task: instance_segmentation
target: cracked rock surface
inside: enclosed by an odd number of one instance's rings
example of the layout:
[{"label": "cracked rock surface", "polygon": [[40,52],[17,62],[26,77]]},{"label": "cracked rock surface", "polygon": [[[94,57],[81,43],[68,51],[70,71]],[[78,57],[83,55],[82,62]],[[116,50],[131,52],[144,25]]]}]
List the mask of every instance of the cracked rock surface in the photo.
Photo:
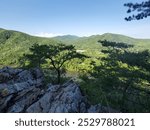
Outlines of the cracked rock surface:
[{"label": "cracked rock surface", "polygon": [[85,97],[83,97],[79,88],[80,87],[73,82],[71,81],[61,86],[59,85],[51,86],[50,84],[48,90],[46,92],[43,97],[42,97],[36,102],[29,107],[26,112],[50,112],[57,113],[64,112],[62,113],[77,112],[86,112],[86,101]]},{"label": "cracked rock surface", "polygon": [[[7,113],[23,113],[21,112],[28,113],[77,113],[96,112],[94,113],[101,112],[116,112],[116,111],[110,108],[101,106],[100,104],[93,106],[89,105],[89,104],[86,98],[81,92],[80,87],[76,83],[71,80],[66,83],[62,85],[56,85],[48,84],[46,87],[44,84],[44,77],[42,72],[37,68],[29,70],[18,69],[14,69],[9,67],[5,67],[1,69],[0,70],[0,112]],[[46,88],[47,86],[47,90],[43,89],[44,88]]]}]

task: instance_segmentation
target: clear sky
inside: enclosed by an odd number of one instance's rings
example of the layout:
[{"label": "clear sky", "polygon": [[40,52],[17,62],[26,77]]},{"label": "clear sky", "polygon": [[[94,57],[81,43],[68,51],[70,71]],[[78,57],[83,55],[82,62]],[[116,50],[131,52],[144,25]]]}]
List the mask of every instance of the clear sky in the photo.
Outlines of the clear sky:
[{"label": "clear sky", "polygon": [[150,18],[139,21],[126,22],[123,18],[129,15],[126,14],[127,8],[123,6],[124,3],[129,2],[139,2],[143,0],[0,0],[0,28],[15,30],[25,32],[33,35],[50,36],[68,34],[83,36],[90,35],[108,33],[117,33],[140,38],[150,38]]}]

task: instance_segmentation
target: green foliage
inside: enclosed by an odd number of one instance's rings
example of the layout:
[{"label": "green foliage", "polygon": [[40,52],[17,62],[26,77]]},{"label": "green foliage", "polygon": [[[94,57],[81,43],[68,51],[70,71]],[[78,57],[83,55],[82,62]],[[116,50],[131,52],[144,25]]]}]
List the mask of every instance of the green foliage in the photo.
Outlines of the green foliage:
[{"label": "green foliage", "polygon": [[103,41],[97,41],[101,43],[103,47],[112,47],[114,49],[115,48],[122,49],[126,49],[134,46],[132,45],[131,45],[123,43],[110,42],[110,41],[105,40]]},{"label": "green foliage", "polygon": [[[148,68],[149,64],[148,59],[150,59],[150,53],[147,51],[143,51],[138,53],[130,52],[126,47],[128,46],[124,46],[124,43],[120,44],[121,43],[115,43],[115,44],[107,41],[103,41],[102,44],[103,45],[105,50],[105,54],[107,54],[107,56],[101,59],[102,61],[100,65],[95,65],[94,69],[90,74],[90,75],[86,81],[86,84],[88,84],[88,88],[84,87],[83,91],[91,97],[93,95],[92,91],[96,90],[98,91],[98,87],[100,92],[96,92],[95,91],[95,96],[90,100],[93,102],[104,104],[110,106],[119,110],[122,112],[143,112],[150,111],[149,107],[147,106],[150,106],[149,100],[150,100],[148,92],[149,93],[150,91],[149,86],[150,72],[145,69],[146,66]],[[102,98],[97,100],[96,96],[97,97],[101,98],[101,96],[106,100],[102,100]],[[131,54],[130,56],[126,56],[126,54]],[[122,49],[122,45],[126,48]],[[135,57],[131,57],[131,55],[135,55]],[[133,61],[132,58],[136,58]],[[91,82],[92,80],[93,84],[92,86]],[[119,46],[121,49],[118,49]],[[94,101],[91,100],[95,99]],[[123,58],[125,59],[120,59]],[[90,90],[93,89],[95,90]]]},{"label": "green foliage", "polygon": [[59,44],[55,45],[41,45],[35,44],[29,49],[31,53],[32,54],[26,54],[20,59],[23,59],[24,62],[29,61],[29,66],[32,67],[37,67],[41,68],[42,67],[41,65],[45,63],[51,63],[48,65],[53,71],[54,69],[56,74],[57,72],[57,84],[60,84],[61,80],[61,76],[64,72],[65,74],[64,68],[64,64],[69,61],[76,58],[81,59],[88,57],[84,55],[76,52],[76,50],[74,46],[70,45]]},{"label": "green foliage", "polygon": [[70,44],[79,39],[80,37],[72,35],[65,35],[63,36],[58,36],[53,38],[53,39],[58,40],[68,45],[69,44]]},{"label": "green foliage", "polygon": [[[20,32],[12,31],[1,29],[0,30],[0,54],[1,52],[0,61],[0,66],[8,66],[18,67],[20,64],[20,59],[24,54],[28,54],[30,53],[29,48],[30,48],[36,43],[41,43],[43,45],[55,44],[60,43],[49,38],[41,38],[28,35]],[[4,34],[8,34],[7,33],[11,34],[9,38],[4,35]]]},{"label": "green foliage", "polygon": [[148,0],[140,3],[128,3],[123,5],[127,7],[128,7],[127,13],[135,12],[138,14],[135,14],[124,19],[128,21],[135,20],[140,20],[144,18],[146,18],[150,16],[150,0]]},{"label": "green foliage", "polygon": [[9,41],[9,39],[13,33],[14,32],[6,31],[1,31],[0,34],[1,38],[0,36],[0,44],[4,44],[8,39]]},{"label": "green foliage", "polygon": [[[29,54],[30,53],[29,48],[31,48],[32,47],[34,43],[40,43],[40,45],[51,45],[55,44],[55,45],[61,42],[62,42],[67,45],[74,45],[76,49],[80,51],[80,50],[84,52],[83,53],[91,57],[96,58],[94,57],[99,57],[100,52],[98,51],[102,49],[102,48],[101,44],[96,41],[102,40],[101,41],[105,40],[115,42],[122,42],[134,45],[134,50],[138,50],[137,51],[146,49],[150,49],[150,40],[138,39],[131,38],[126,36],[116,34],[112,34],[108,33],[103,35],[98,35],[87,37],[78,37],[72,36],[74,37],[69,36],[65,36],[62,38],[58,37],[52,38],[41,38],[32,36],[19,32],[15,31],[11,31],[2,29],[0,29],[0,54],[1,52],[0,61],[0,66],[7,66],[7,65],[16,67],[19,66],[20,62],[20,58],[25,54]],[[102,52],[101,55],[103,55]],[[61,40],[64,39],[66,40]],[[67,40],[68,38],[68,42]]]},{"label": "green foliage", "polygon": [[[0,67],[7,66],[20,67],[20,63],[25,63],[25,66],[32,67],[41,67],[45,75],[45,79],[46,83],[56,83],[60,82],[61,83],[71,77],[75,79],[80,83],[82,91],[89,100],[91,104],[95,104],[100,103],[106,106],[109,106],[118,110],[122,112],[150,112],[150,100],[149,96],[150,90],[149,88],[150,84],[150,52],[149,54],[150,46],[150,40],[146,39],[136,39],[121,35],[108,33],[106,34],[87,37],[65,36],[61,37],[49,38],[41,38],[32,36],[19,32],[0,29]],[[61,80],[59,81],[58,75],[58,71],[60,71]],[[39,43],[41,44],[34,44]]]},{"label": "green foliage", "polygon": [[150,71],[150,52],[147,50],[140,52],[126,52],[118,56],[118,59],[122,61],[124,63],[126,63],[132,66],[136,66],[141,68],[143,69],[147,69],[145,70]]},{"label": "green foliage", "polygon": [[49,45],[49,51],[47,53],[47,57],[49,60],[53,68],[57,73],[57,81],[58,85],[60,83],[62,70],[64,69],[64,66],[63,66],[66,62],[76,58],[82,59],[86,57],[85,55],[81,54],[76,52],[75,47],[71,45],[57,44],[59,45]]},{"label": "green foliage", "polygon": [[48,50],[48,46],[46,45],[41,45],[35,44],[30,48],[29,49],[31,53],[32,54],[24,54],[24,56],[20,58],[20,61],[24,60],[22,61],[24,61],[28,60],[29,62],[29,66],[32,67],[37,67],[41,68],[41,64],[47,63],[46,62],[46,57]]}]

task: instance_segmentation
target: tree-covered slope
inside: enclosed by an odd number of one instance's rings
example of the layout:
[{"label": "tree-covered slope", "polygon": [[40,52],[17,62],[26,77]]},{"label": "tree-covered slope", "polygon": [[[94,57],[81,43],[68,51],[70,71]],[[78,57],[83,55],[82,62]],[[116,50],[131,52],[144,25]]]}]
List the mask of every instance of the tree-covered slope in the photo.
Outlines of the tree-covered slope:
[{"label": "tree-covered slope", "polygon": [[94,56],[97,55],[102,47],[100,43],[97,42],[100,40],[105,40],[109,41],[122,42],[135,45],[135,49],[150,49],[150,40],[141,39],[137,39],[129,37],[123,35],[107,33],[102,35],[95,35],[88,37],[79,37],[71,35],[60,36],[52,38],[45,38],[32,36],[21,32],[9,30],[1,29],[0,27],[0,54],[1,52],[0,61],[0,65],[17,65],[19,61],[18,61],[21,56],[25,53],[27,53],[29,52],[29,48],[35,43],[42,44],[56,44],[61,42],[68,45],[71,44],[75,46],[77,50],[84,50],[87,54],[94,55]]},{"label": "tree-covered slope", "polygon": [[80,37],[69,35],[54,37],[55,40],[58,40],[62,42],[67,44],[71,44],[75,45],[77,49],[89,49],[87,50],[92,49],[92,50],[95,49],[100,49],[101,47],[102,46],[98,43],[99,39],[101,41],[105,40],[115,42],[121,42],[129,44],[133,44],[136,48],[137,49],[150,49],[150,39],[138,39],[123,35],[118,34],[106,33],[102,35],[95,35],[87,37]]},{"label": "tree-covered slope", "polygon": [[29,52],[29,48],[35,43],[44,44],[53,44],[58,43],[52,39],[48,38],[42,38],[31,36],[27,34],[15,31],[0,29],[0,51],[1,55],[0,58],[0,64],[1,66],[12,65],[14,66],[18,64],[19,61],[18,61],[21,56],[25,53],[27,53]]},{"label": "tree-covered slope", "polygon": [[75,45],[79,48],[85,49],[85,48],[89,49],[87,48],[94,49],[100,49],[101,47],[99,43],[98,44],[99,39],[101,41],[105,40],[115,42],[121,42],[129,44],[133,44],[137,49],[150,49],[150,39],[137,39],[122,35],[118,34],[117,34],[105,33],[107,34],[99,35],[95,35],[88,37],[84,37],[80,38],[75,41],[74,40],[74,45]]},{"label": "tree-covered slope", "polygon": [[59,36],[53,37],[53,39],[58,40],[67,44],[70,44],[78,40],[79,38],[80,40],[80,37],[73,35],[66,35],[62,36]]},{"label": "tree-covered slope", "polygon": [[[50,38],[43,38],[39,37],[31,36],[27,34],[15,31],[11,31],[3,29],[0,29],[0,68],[4,66],[20,67],[29,67],[30,63],[32,63],[30,67],[37,66],[38,62],[40,62],[38,66],[43,72],[45,79],[45,84],[50,82],[55,83],[58,76],[56,73],[56,67],[53,62],[59,64],[61,60],[64,66],[61,69],[61,83],[69,79],[69,77],[73,77],[80,85],[81,89],[84,94],[88,99],[91,104],[100,104],[112,107],[122,112],[150,112],[150,100],[149,96],[150,90],[150,81],[149,83],[150,75],[150,39],[137,39],[122,35],[116,34],[107,33],[102,35],[95,35],[88,37],[78,37],[69,35],[65,36]],[[84,54],[86,58],[82,59],[76,58],[71,60],[69,56],[75,56],[68,53],[69,47],[63,44],[62,48],[58,48],[60,44],[53,48],[51,44],[57,44],[61,42],[68,45],[70,44],[73,45],[77,48],[73,50],[73,54],[79,51],[79,55]],[[64,63],[65,57],[68,61]],[[19,66],[20,60],[22,64]],[[4,73],[5,75],[7,79],[7,75]],[[3,78],[1,75],[1,81]],[[62,51],[67,48],[67,50]],[[60,67],[59,65],[56,66]]]}]

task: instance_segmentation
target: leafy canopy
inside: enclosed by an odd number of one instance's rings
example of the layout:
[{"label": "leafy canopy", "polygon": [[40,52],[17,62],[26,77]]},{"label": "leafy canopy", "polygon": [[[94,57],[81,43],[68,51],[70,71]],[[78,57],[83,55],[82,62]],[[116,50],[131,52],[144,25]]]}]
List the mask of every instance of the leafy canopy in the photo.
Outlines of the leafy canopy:
[{"label": "leafy canopy", "polygon": [[29,54],[24,54],[24,55],[23,59],[29,61],[29,66],[32,67],[39,67],[40,69],[41,65],[42,64],[46,63],[46,54],[48,50],[48,46],[46,45],[41,45],[35,44],[30,48],[29,49],[31,53]]},{"label": "leafy canopy", "polygon": [[127,3],[123,5],[127,7],[128,7],[127,13],[136,12],[138,13],[136,14],[132,14],[134,15],[125,18],[125,20],[129,21],[134,20],[139,20],[144,18],[148,18],[146,17],[150,16],[150,0],[146,1],[145,1],[141,3]]},{"label": "leafy canopy", "polygon": [[78,53],[73,45],[66,45],[62,44],[52,45],[41,45],[35,44],[30,48],[29,49],[31,53],[29,54],[25,54],[23,58],[29,62],[29,66],[32,67],[37,67],[41,68],[41,65],[45,63],[50,63],[49,66],[51,68],[54,70],[55,70],[57,77],[57,83],[59,84],[61,80],[61,75],[63,71],[64,67],[63,65],[68,61],[69,61],[75,58],[83,59],[88,56],[86,56],[82,54]]},{"label": "leafy canopy", "polygon": [[63,65],[68,61],[73,60],[71,59],[77,58],[82,59],[86,57],[86,56],[77,52],[76,51],[75,47],[73,45],[69,45],[60,44],[56,45],[49,45],[49,51],[47,53],[46,57],[50,62],[53,67],[53,68],[57,73],[57,81],[58,85],[60,82],[61,74],[62,68],[63,70]]}]

